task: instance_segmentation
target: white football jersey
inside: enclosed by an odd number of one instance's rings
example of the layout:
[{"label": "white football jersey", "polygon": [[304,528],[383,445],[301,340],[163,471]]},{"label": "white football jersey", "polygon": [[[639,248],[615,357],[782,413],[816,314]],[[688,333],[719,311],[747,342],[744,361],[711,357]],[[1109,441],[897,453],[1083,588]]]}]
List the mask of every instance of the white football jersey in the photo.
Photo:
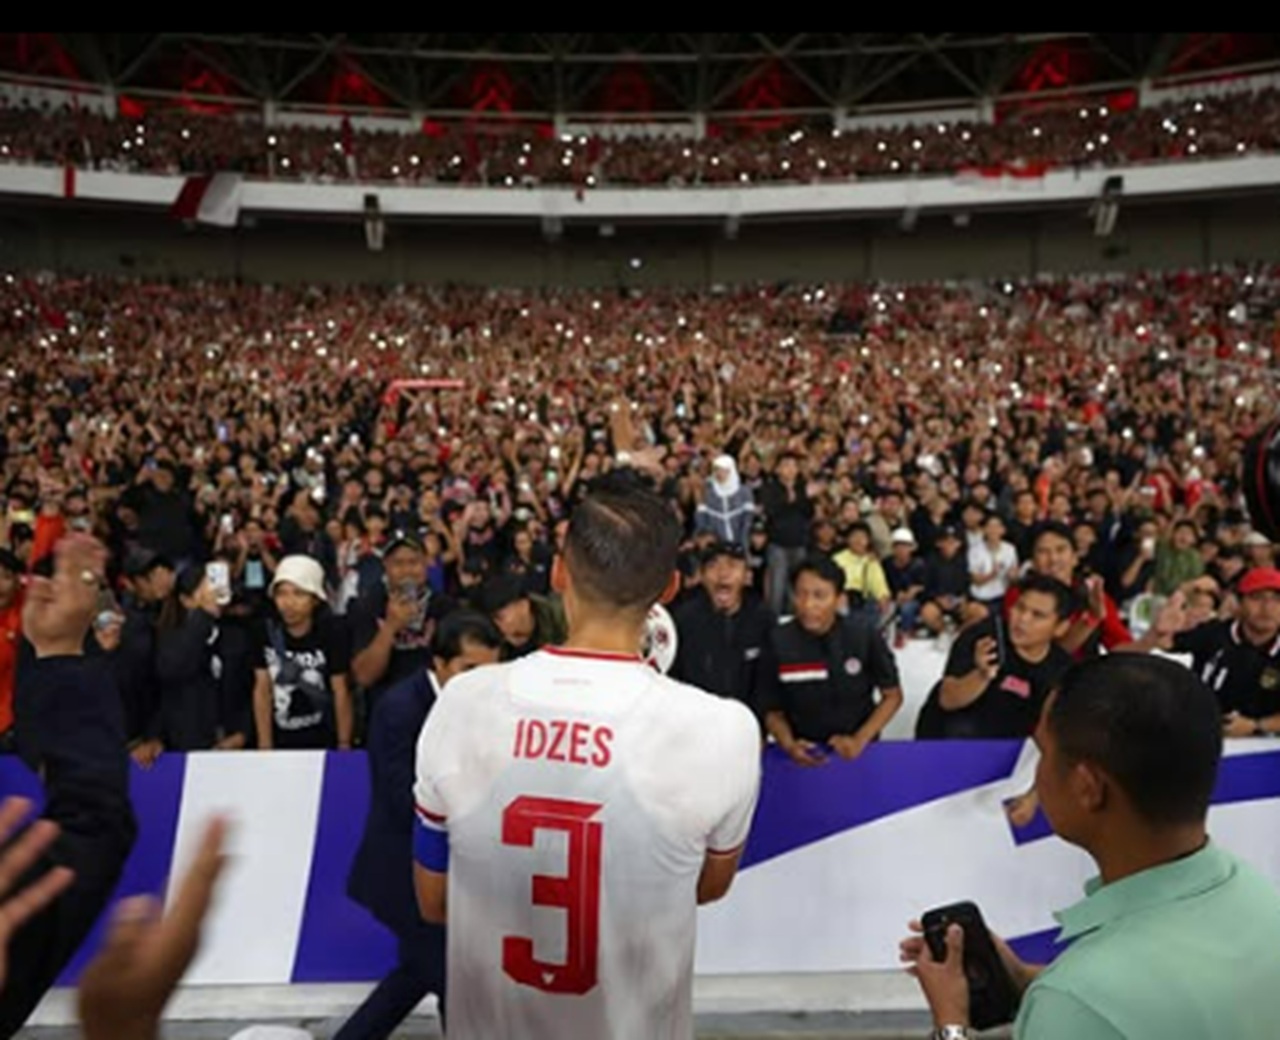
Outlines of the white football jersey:
[{"label": "white football jersey", "polygon": [[733,853],[745,842],[760,785],[760,736],[756,720],[745,706],[670,680],[636,657],[546,649],[523,659],[462,674],[447,684],[421,735],[417,755],[415,856],[427,869],[447,870],[449,1040],[565,1040],[688,1040],[694,1034],[691,1003],[697,883],[707,852]]}]

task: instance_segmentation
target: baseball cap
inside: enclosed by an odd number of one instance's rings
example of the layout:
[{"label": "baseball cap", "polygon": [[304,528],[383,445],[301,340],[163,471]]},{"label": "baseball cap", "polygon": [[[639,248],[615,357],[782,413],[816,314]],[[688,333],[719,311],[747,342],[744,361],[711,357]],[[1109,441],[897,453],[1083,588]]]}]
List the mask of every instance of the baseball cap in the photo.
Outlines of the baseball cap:
[{"label": "baseball cap", "polygon": [[1243,538],[1243,546],[1248,547],[1267,547],[1271,545],[1271,541],[1263,533],[1256,531],[1252,531]]},{"label": "baseball cap", "polygon": [[954,525],[949,524],[941,527],[938,532],[937,541],[948,538],[953,539],[960,539],[960,534],[958,528]]},{"label": "baseball cap", "polygon": [[914,534],[909,528],[901,527],[892,531],[891,538],[891,544],[903,544],[916,545],[916,540]]},{"label": "baseball cap", "polygon": [[125,560],[123,569],[126,576],[132,578],[144,577],[157,568],[162,567],[173,570],[173,563],[161,553],[151,549],[143,548],[136,548],[128,553]]},{"label": "baseball cap", "polygon": [[722,539],[714,542],[703,551],[701,559],[704,566],[721,556],[727,556],[739,560],[746,560],[746,551],[740,544]]},{"label": "baseball cap", "polygon": [[322,600],[326,597],[323,567],[311,557],[303,555],[288,556],[280,562],[270,586],[269,594],[273,594],[277,587],[283,583],[289,583]]},{"label": "baseball cap", "polygon": [[383,550],[384,558],[401,548],[407,546],[412,548],[419,552],[425,552],[425,546],[420,536],[413,530],[402,528],[396,528],[388,537]]},{"label": "baseball cap", "polygon": [[1262,591],[1275,591],[1280,592],[1280,569],[1272,568],[1254,568],[1244,575],[1240,581],[1238,587],[1239,594],[1243,596]]}]

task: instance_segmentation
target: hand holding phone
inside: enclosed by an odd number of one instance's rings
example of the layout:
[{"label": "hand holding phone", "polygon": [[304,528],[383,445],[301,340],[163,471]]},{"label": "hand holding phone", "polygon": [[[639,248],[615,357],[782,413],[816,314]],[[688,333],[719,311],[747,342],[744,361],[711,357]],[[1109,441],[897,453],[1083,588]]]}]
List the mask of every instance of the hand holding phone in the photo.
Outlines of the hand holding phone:
[{"label": "hand holding phone", "polygon": [[977,669],[988,682],[995,678],[999,670],[1000,664],[1000,654],[997,639],[993,637],[985,637],[977,640],[974,649],[974,658]]},{"label": "hand holding phone", "polygon": [[1014,982],[1000,955],[977,906],[971,902],[962,902],[929,910],[922,918],[925,941],[934,960],[940,962],[945,961],[948,953],[945,934],[952,925],[960,926],[964,934],[963,955],[965,976],[969,989],[970,1023],[977,1031],[1012,1022],[1017,1010],[1018,995]]}]

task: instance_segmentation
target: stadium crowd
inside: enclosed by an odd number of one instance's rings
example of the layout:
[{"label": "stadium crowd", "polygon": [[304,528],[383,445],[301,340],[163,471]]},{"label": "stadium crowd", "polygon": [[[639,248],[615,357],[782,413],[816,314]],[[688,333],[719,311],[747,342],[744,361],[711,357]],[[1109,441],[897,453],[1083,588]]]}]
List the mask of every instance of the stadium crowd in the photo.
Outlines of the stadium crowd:
[{"label": "stadium crowd", "polygon": [[[552,561],[568,515],[592,481],[620,468],[649,478],[684,523],[683,588],[670,606],[680,643],[672,673],[746,702],[798,763],[814,762],[824,745],[853,758],[902,703],[893,654],[911,637],[956,639],[918,727],[923,736],[1022,736],[1053,675],[1097,646],[1176,649],[1208,658],[1240,617],[1258,654],[1249,678],[1219,681],[1229,733],[1280,729],[1280,586],[1275,547],[1249,527],[1238,482],[1241,445],[1275,410],[1278,268],[1260,267],[964,284],[753,286],[721,291],[532,291],[166,283],[14,272],[0,277],[3,505],[0,547],[0,733],[12,729],[14,670],[23,667],[22,575],[51,565],[51,548],[67,530],[96,533],[111,554],[91,651],[111,659],[135,759],[147,765],[165,750],[356,746],[378,696],[429,662],[438,623],[463,603],[492,618],[511,657],[564,639],[564,618],[552,588]],[[795,676],[815,658],[849,704],[833,716]],[[436,389],[397,380],[456,380]]]},{"label": "stadium crowd", "polygon": [[1275,151],[1280,144],[1280,106],[1275,89],[1117,110],[1096,101],[1028,112],[993,123],[963,122],[842,129],[801,124],[754,133],[730,128],[696,141],[676,136],[611,139],[514,125],[425,123],[421,134],[355,129],[348,123],[331,127],[265,126],[259,117],[197,115],[180,109],[156,109],[139,118],[108,117],[87,111],[0,104],[0,161],[68,164],[97,169],[177,174],[237,171],[252,176],[327,182],[356,180],[410,184],[477,184],[512,187],[552,184],[592,187],[779,182],[806,183],[916,174],[1002,173],[1038,175],[1049,169],[1171,161]]}]

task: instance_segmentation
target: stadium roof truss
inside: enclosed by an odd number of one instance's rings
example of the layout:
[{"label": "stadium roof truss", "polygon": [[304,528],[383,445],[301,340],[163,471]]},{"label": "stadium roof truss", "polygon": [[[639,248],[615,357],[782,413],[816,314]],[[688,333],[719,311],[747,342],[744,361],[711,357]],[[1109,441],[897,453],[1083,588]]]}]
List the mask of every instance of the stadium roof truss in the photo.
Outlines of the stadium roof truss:
[{"label": "stadium roof truss", "polygon": [[1045,100],[1132,89],[1144,81],[1177,81],[1280,69],[1280,34],[1146,33],[966,33],[469,33],[0,33],[0,77],[65,86],[70,82],[140,99],[165,99],[195,108],[277,106],[307,110],[449,118],[674,120],[702,116],[712,120],[768,121],[967,106],[986,101]]}]

